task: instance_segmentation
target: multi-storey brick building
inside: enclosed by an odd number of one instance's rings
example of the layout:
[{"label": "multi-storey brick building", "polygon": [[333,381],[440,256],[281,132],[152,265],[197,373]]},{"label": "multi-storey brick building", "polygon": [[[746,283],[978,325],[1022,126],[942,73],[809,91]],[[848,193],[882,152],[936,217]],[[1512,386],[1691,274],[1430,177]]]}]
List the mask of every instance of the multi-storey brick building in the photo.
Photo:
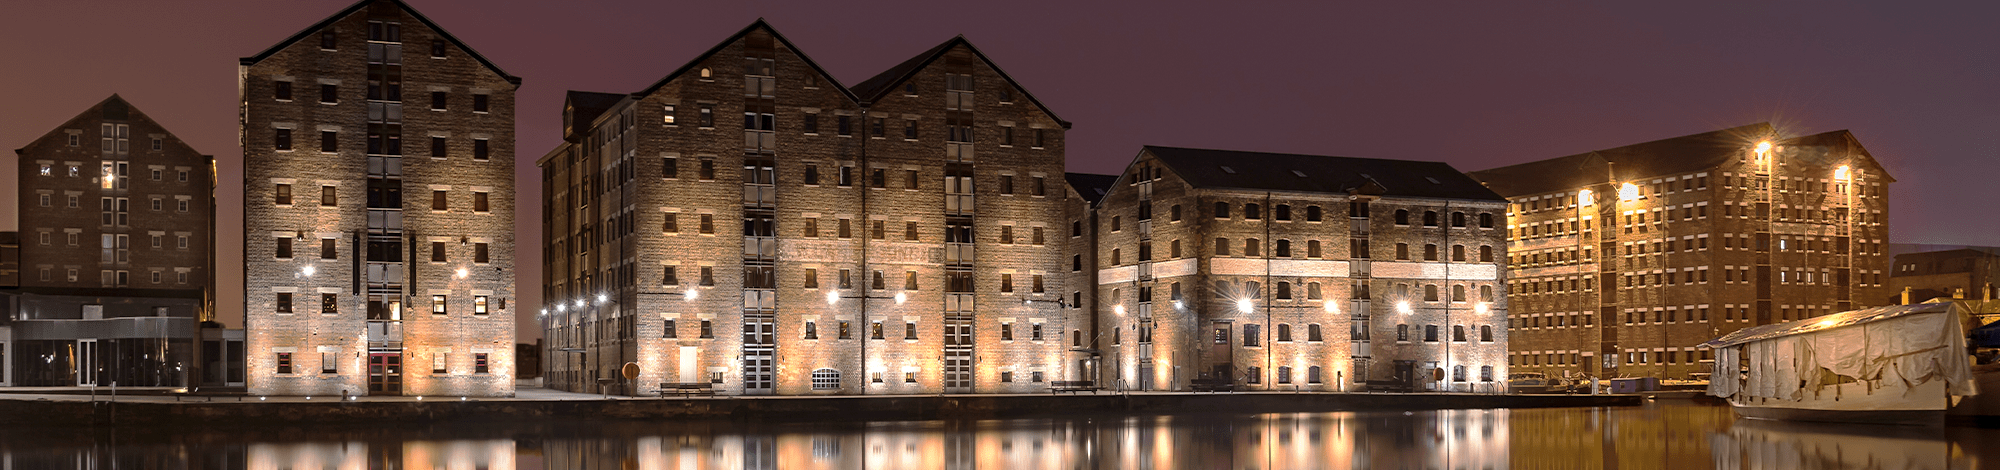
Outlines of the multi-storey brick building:
[{"label": "multi-storey brick building", "polygon": [[1037,391],[1066,373],[1061,332],[1069,330],[1060,283],[1062,203],[1063,133],[1068,127],[963,38],[954,38],[852,88],[843,86],[768,25],[759,20],[642,91],[626,94],[571,93],[564,112],[566,142],[538,161],[544,177],[545,326],[550,384],[561,389],[654,394],[665,384],[710,384],[720,393],[831,394]]},{"label": "multi-storey brick building", "polygon": [[1071,372],[1065,380],[1090,381],[1099,386],[1104,385],[1102,373],[1104,337],[1098,326],[1095,289],[1089,287],[1097,284],[1098,257],[1094,256],[1098,237],[1095,207],[1118,179],[1117,175],[1067,173],[1065,177],[1068,195],[1065,202],[1065,216],[1068,223],[1067,244],[1064,248],[1067,265],[1059,267],[1067,272],[1063,284],[1069,291],[1069,343]]},{"label": "multi-storey brick building", "polygon": [[1504,383],[1507,303],[1500,270],[1505,248],[1501,221],[1506,201],[1448,165],[1439,163],[1147,146],[1096,206],[1096,306],[1105,381],[1121,388],[1178,390],[1223,385],[1253,389],[1347,390],[1365,384],[1419,390],[1498,391]]},{"label": "multi-storey brick building", "polygon": [[1708,372],[1709,353],[1695,345],[1741,328],[1881,305],[1890,297],[1885,287],[1888,184],[1894,181],[1847,130],[1788,138],[1762,123],[1476,172],[1472,175],[1511,200],[1508,227],[1514,329],[1509,358],[1517,369],[1562,376],[1690,378]]},{"label": "multi-storey brick building", "polygon": [[193,339],[199,322],[210,319],[213,212],[212,157],[199,153],[118,95],[113,95],[17,150],[20,230],[18,290],[11,291],[9,309],[0,319],[0,358],[0,384],[36,386],[110,385],[168,386],[192,383],[197,362]]},{"label": "multi-storey brick building", "polygon": [[1996,281],[2000,281],[2000,248],[1968,246],[1964,248],[1896,254],[1888,284],[1889,302],[1900,303],[1906,294],[1911,302],[1920,302],[1941,297],[1980,299],[1991,298],[1995,293]]},{"label": "multi-storey brick building", "polygon": [[513,234],[514,102],[518,81],[399,0],[363,0],[240,63],[241,133],[245,164],[245,298],[248,384],[251,394],[329,394],[503,396],[513,393]]}]

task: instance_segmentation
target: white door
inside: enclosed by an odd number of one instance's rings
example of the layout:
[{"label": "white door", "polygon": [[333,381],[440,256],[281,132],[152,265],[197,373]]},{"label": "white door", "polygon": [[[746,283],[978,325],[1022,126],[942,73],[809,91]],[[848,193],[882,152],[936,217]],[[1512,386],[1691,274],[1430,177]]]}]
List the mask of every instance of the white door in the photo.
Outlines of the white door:
[{"label": "white door", "polygon": [[704,381],[698,377],[699,370],[698,365],[698,348],[691,346],[684,346],[680,348],[678,382],[685,383],[692,383]]},{"label": "white door", "polygon": [[78,339],[74,353],[75,361],[75,368],[78,386],[86,386],[95,385],[98,372],[97,339]]}]

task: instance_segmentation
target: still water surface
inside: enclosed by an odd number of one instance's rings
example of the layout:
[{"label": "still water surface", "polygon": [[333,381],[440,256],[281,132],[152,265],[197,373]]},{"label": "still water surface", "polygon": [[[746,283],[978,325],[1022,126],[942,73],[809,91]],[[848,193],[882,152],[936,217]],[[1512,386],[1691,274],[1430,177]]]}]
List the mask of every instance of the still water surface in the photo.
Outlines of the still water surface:
[{"label": "still water surface", "polygon": [[92,430],[0,426],[0,469],[122,469],[391,470],[638,469],[1398,469],[1796,469],[1800,468],[1971,469],[2000,465],[2000,429],[1837,426],[1736,419],[1727,407],[1667,402],[1642,407],[1277,414],[1197,414],[1166,416],[1106,416],[1005,420],[813,424],[634,422],[449,425],[379,429],[258,429]]}]

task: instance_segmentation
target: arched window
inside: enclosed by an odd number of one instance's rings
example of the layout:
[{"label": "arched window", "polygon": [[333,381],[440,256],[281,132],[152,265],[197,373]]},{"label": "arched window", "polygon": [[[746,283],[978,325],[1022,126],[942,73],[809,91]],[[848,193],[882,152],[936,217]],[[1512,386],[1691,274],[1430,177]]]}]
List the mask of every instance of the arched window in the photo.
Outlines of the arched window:
[{"label": "arched window", "polygon": [[1396,260],[1409,260],[1408,243],[1396,243]]},{"label": "arched window", "polygon": [[1177,204],[1171,206],[1169,211],[1170,221],[1177,222],[1181,220],[1181,206]]},{"label": "arched window", "polygon": [[1480,288],[1480,295],[1481,301],[1486,302],[1492,301],[1493,295],[1492,285],[1482,285]]},{"label": "arched window", "polygon": [[1480,380],[1483,382],[1493,382],[1493,370],[1492,366],[1481,366],[1480,371]]},{"label": "arched window", "polygon": [[1318,258],[1322,257],[1321,246],[1319,240],[1309,240],[1307,244],[1307,258]]},{"label": "arched window", "polygon": [[1080,330],[1073,330],[1072,337],[1072,347],[1082,347],[1082,339]]},{"label": "arched window", "polygon": [[1460,212],[1452,212],[1451,219],[1452,227],[1461,228],[1466,227],[1466,218],[1464,213]]},{"label": "arched window", "polygon": [[1318,300],[1323,298],[1322,295],[1321,284],[1317,282],[1309,282],[1307,285],[1307,298],[1310,300]]},{"label": "arched window", "polygon": [[1245,289],[1247,297],[1253,299],[1261,298],[1261,285],[1257,282],[1253,281],[1245,282]]},{"label": "arched window", "polygon": [[1439,222],[1437,211],[1425,211],[1423,221],[1425,227],[1437,227]]},{"label": "arched window", "polygon": [[1320,324],[1315,323],[1308,325],[1308,333],[1307,341],[1312,342],[1318,342],[1323,341],[1321,326]]},{"label": "arched window", "polygon": [[1215,202],[1214,215],[1215,218],[1225,219],[1230,218],[1230,205],[1226,202],[1219,202]]},{"label": "arched window", "polygon": [[1409,326],[1406,324],[1398,324],[1396,328],[1397,334],[1397,342],[1409,342]]},{"label": "arched window", "polygon": [[1466,261],[1466,251],[1464,245],[1453,245],[1452,252],[1452,261],[1458,262],[1462,262]]},{"label": "arched window", "polygon": [[1453,325],[1453,341],[1460,342],[1466,341],[1465,330],[1464,326],[1460,325]]},{"label": "arched window", "polygon": [[1453,382],[1464,382],[1466,378],[1465,375],[1465,366],[1461,365],[1455,365],[1453,368]]},{"label": "arched window", "polygon": [[1480,328],[1480,336],[1482,342],[1489,342],[1493,341],[1492,327],[1489,325],[1482,325]]},{"label": "arched window", "polygon": [[1261,245],[1259,240],[1254,238],[1245,239],[1243,254],[1244,256],[1255,257],[1262,256]]},{"label": "arched window", "polygon": [[1409,210],[1399,209],[1394,212],[1394,223],[1397,225],[1409,225]]},{"label": "arched window", "polygon": [[1277,325],[1277,341],[1282,342],[1288,342],[1292,341],[1291,329],[1290,325],[1281,323],[1282,324]]},{"label": "arched window", "polygon": [[811,378],[813,390],[839,390],[841,387],[841,374],[838,370],[826,368],[823,368],[812,371]]},{"label": "arched window", "polygon": [[1308,206],[1306,210],[1306,220],[1312,222],[1318,222],[1322,220],[1322,209],[1318,206]]},{"label": "arched window", "polygon": [[1424,260],[1429,261],[1438,261],[1438,246],[1435,244],[1426,244],[1424,248]]},{"label": "arched window", "polygon": [[1274,249],[1275,251],[1274,256],[1282,258],[1287,258],[1291,257],[1291,244],[1289,240],[1281,239],[1276,241]]},{"label": "arched window", "polygon": [[1229,256],[1229,251],[1230,241],[1226,238],[1216,238],[1214,245],[1214,256]]},{"label": "arched window", "polygon": [[1493,262],[1493,250],[1491,246],[1481,246],[1480,251],[1480,262]]},{"label": "arched window", "polygon": [[1424,285],[1424,300],[1434,302],[1439,300],[1438,286],[1434,285]]},{"label": "arched window", "polygon": [[1292,220],[1291,213],[1291,206],[1286,204],[1274,205],[1273,212],[1274,212],[1273,216],[1275,220],[1284,221],[1288,221]]},{"label": "arched window", "polygon": [[1452,302],[1462,302],[1466,301],[1466,290],[1464,285],[1452,285]]},{"label": "arched window", "polygon": [[[1279,281],[1276,285],[1276,299],[1287,300],[1292,299],[1291,290],[1291,283],[1284,281]],[[1281,326],[1281,332],[1284,327]]]},{"label": "arched window", "polygon": [[1245,218],[1251,220],[1261,219],[1262,217],[1261,209],[1260,205],[1253,203],[1246,203],[1244,207]]},{"label": "arched window", "polygon": [[1479,228],[1493,228],[1493,217],[1491,213],[1481,213],[1479,216]]},{"label": "arched window", "polygon": [[1291,376],[1292,368],[1289,366],[1281,366],[1278,368],[1277,383],[1286,384],[1291,383]]},{"label": "arched window", "polygon": [[1319,366],[1310,366],[1308,369],[1308,375],[1307,379],[1309,384],[1323,384],[1322,373],[1322,368]]}]

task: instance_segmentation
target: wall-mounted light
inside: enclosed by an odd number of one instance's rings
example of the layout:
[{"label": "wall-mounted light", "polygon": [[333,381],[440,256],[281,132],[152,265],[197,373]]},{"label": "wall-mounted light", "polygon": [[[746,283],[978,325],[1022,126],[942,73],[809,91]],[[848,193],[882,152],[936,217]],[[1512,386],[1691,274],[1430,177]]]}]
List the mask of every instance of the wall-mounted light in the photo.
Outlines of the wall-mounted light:
[{"label": "wall-mounted light", "polygon": [[1842,165],[1835,170],[1834,177],[1837,181],[1848,181],[1851,177],[1851,168],[1847,165]]},{"label": "wall-mounted light", "polygon": [[1185,306],[1184,302],[1180,300],[1174,300],[1173,305],[1176,310],[1184,310]]},{"label": "wall-mounted light", "polygon": [[1333,301],[1327,301],[1323,303],[1323,308],[1324,312],[1331,314],[1335,314],[1339,313],[1339,309],[1337,303]]},{"label": "wall-mounted light", "polygon": [[894,297],[895,302],[899,305],[904,304],[907,300],[907,294],[902,292],[898,292]]},{"label": "wall-mounted light", "polygon": [[461,246],[467,246],[469,243],[469,237],[463,236],[462,235],[460,242],[461,242]]},{"label": "wall-mounted light", "polygon": [[1640,199],[1640,192],[1638,187],[1632,183],[1624,183],[1618,190],[1619,200],[1625,202],[1634,201]]},{"label": "wall-mounted light", "polygon": [[1120,315],[1124,315],[1126,310],[1123,304],[1116,304],[1113,309],[1115,314]]},{"label": "wall-mounted light", "polygon": [[455,272],[456,277],[462,279],[466,278],[469,274],[469,270],[463,267],[459,267]]},{"label": "wall-mounted light", "polygon": [[1594,204],[1594,192],[1588,189],[1581,189],[1578,194],[1578,204],[1581,206],[1589,206]]},{"label": "wall-mounted light", "polygon": [[695,300],[699,297],[699,293],[698,289],[688,288],[684,293],[684,299],[690,301]]},{"label": "wall-mounted light", "polygon": [[312,265],[307,265],[301,268],[301,272],[304,276],[309,277],[316,275],[316,267]]},{"label": "wall-mounted light", "polygon": [[603,293],[597,294],[597,302],[600,304],[606,303],[608,299],[607,295]]},{"label": "wall-mounted light", "polygon": [[1253,311],[1254,305],[1249,299],[1240,299],[1236,301],[1236,306],[1239,311],[1243,313],[1249,313]]},{"label": "wall-mounted light", "polygon": [[828,291],[825,296],[827,304],[830,306],[836,305],[840,297],[837,291]]},{"label": "wall-mounted light", "polygon": [[1410,305],[1408,301],[1398,301],[1396,304],[1396,309],[1399,313],[1408,314],[1412,313]]},{"label": "wall-mounted light", "polygon": [[1489,312],[1489,305],[1485,302],[1479,302],[1474,305],[1474,309],[1475,313],[1483,315]]}]

